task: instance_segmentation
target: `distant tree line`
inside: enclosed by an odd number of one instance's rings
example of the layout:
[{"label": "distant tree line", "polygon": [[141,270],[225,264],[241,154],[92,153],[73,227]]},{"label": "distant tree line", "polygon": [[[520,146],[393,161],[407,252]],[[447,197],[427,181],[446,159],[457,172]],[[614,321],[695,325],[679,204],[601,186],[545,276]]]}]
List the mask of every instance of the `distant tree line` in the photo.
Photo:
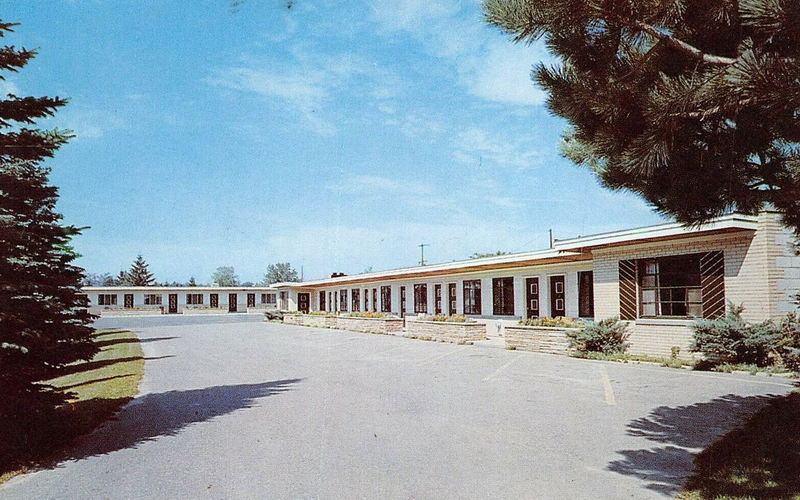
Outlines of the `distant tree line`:
[{"label": "distant tree line", "polygon": [[[138,255],[128,270],[121,270],[115,275],[108,273],[86,273],[82,282],[83,286],[137,286],[192,287],[206,285],[197,282],[193,275],[187,282],[171,281],[158,282],[153,273],[149,269],[149,265],[142,256]],[[216,269],[210,278],[210,283],[216,286],[227,287],[234,287],[239,286],[243,287],[264,286],[280,282],[298,282],[299,278],[297,271],[293,269],[290,263],[286,262],[269,265],[262,281],[258,283],[247,281],[242,282],[232,266],[221,266]]]}]

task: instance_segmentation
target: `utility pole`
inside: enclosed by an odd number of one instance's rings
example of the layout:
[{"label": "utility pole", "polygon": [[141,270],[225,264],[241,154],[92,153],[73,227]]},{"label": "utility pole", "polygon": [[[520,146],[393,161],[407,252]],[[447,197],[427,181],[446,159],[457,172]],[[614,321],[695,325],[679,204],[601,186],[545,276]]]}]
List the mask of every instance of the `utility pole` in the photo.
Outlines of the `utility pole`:
[{"label": "utility pole", "polygon": [[420,266],[424,266],[425,265],[424,252],[424,247],[429,246],[431,245],[427,244],[421,244],[417,246],[419,246],[421,250]]}]

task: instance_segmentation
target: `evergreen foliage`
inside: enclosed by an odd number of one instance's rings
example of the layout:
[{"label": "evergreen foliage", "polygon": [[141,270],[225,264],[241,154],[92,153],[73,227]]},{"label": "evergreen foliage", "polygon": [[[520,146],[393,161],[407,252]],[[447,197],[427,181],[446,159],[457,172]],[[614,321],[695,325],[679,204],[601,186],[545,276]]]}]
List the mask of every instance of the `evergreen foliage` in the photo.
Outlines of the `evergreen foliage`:
[{"label": "evergreen foliage", "polygon": [[777,350],[784,365],[789,369],[800,374],[800,317],[795,313],[789,313],[781,322],[779,326],[781,333],[781,339],[778,343]]},{"label": "evergreen foliage", "polygon": [[566,335],[570,342],[570,347],[576,350],[580,353],[597,352],[607,354],[624,353],[628,347],[627,341],[628,335],[626,332],[628,324],[619,320],[616,316],[596,322],[587,322],[583,327],[576,331],[567,331]]},{"label": "evergreen foliage", "polygon": [[230,266],[221,266],[216,269],[211,278],[213,283],[219,286],[226,287],[239,286],[239,277],[235,273],[234,267]]},{"label": "evergreen foliage", "polygon": [[770,321],[753,324],[745,322],[741,316],[744,308],[730,303],[725,317],[712,320],[697,320],[693,326],[694,332],[694,338],[690,348],[692,352],[700,352],[705,355],[707,363],[713,366],[726,363],[734,364],[738,363],[753,364],[762,367],[772,364],[771,355],[775,350],[783,335],[781,331]]},{"label": "evergreen foliage", "polygon": [[287,282],[295,282],[299,281],[299,277],[297,271],[291,267],[289,262],[282,263],[270,264],[267,269],[263,282],[264,285],[269,285],[274,283]]},{"label": "evergreen foliage", "polygon": [[[0,395],[0,458],[6,448],[26,444],[39,424],[52,416],[54,408],[64,403],[71,393],[59,391],[41,381],[49,379],[67,364],[92,358],[98,349],[92,340],[91,315],[87,312],[88,300],[80,289],[84,271],[73,263],[77,256],[70,245],[70,240],[82,231],[78,228],[61,224],[62,216],[56,211],[57,189],[48,184],[49,169],[40,164],[71,137],[67,131],[31,129],[37,119],[50,117],[67,101],[57,97],[20,97],[10,94],[0,100]],[[25,66],[37,52],[10,46],[0,47],[0,71],[15,71]],[[15,24],[0,22],[0,37],[12,32]]]},{"label": "evergreen foliage", "polygon": [[132,264],[127,274],[127,282],[132,286],[153,286],[155,282],[154,275],[149,270],[149,266],[143,258],[142,255],[138,255],[136,259]]},{"label": "evergreen foliage", "polygon": [[559,57],[562,64],[550,67],[540,64],[534,71],[534,79],[549,93],[549,110],[571,122],[562,147],[567,157],[594,170],[606,187],[637,192],[657,210],[685,223],[699,223],[734,209],[753,214],[768,203],[783,213],[784,221],[800,235],[800,3],[796,0],[730,0],[721,2],[693,0],[484,0],[486,20],[512,35],[515,41],[532,42],[543,37],[550,51]]},{"label": "evergreen foliage", "polygon": [[195,287],[198,286],[198,285],[194,277],[192,276],[189,281],[188,280],[187,286],[191,287]]}]

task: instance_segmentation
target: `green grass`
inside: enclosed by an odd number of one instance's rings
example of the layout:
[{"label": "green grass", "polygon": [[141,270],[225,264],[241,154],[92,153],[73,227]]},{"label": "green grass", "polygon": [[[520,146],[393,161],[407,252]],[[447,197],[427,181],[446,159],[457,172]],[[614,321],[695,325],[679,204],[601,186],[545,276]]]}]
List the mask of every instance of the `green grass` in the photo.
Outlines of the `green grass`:
[{"label": "green grass", "polygon": [[144,371],[144,357],[138,338],[131,331],[117,330],[98,330],[94,340],[102,349],[90,362],[81,362],[64,367],[63,375],[45,382],[66,391],[77,395],[58,411],[55,417],[47,420],[47,425],[35,432],[43,438],[38,440],[38,444],[19,451],[13,459],[13,465],[0,463],[0,484],[14,476],[40,466],[46,466],[56,460],[59,454],[76,438],[93,430],[116,413],[120,407],[132,399],[138,393],[138,386]]},{"label": "green grass", "polygon": [[599,352],[588,352],[584,353],[577,351],[570,353],[570,356],[585,359],[620,362],[623,363],[656,363],[666,367],[677,368],[682,368],[685,366],[694,366],[695,361],[689,360],[684,360],[676,358],[661,358],[643,355],[637,355],[625,353],[612,353],[608,354]]},{"label": "green grass", "polygon": [[800,499],[800,393],[794,392],[786,396],[776,398],[741,427],[730,432],[715,442],[697,456],[695,462],[695,470],[678,498],[684,500],[699,500],[712,499],[716,500],[777,499]]}]

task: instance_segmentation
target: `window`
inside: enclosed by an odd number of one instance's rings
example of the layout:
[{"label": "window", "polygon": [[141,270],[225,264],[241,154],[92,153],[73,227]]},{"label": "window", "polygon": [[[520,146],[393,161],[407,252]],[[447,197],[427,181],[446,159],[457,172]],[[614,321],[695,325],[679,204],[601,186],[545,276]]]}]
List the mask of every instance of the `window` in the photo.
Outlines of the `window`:
[{"label": "window", "polygon": [[326,292],[324,291],[320,291],[319,294],[319,305],[318,309],[321,311],[326,311]]},{"label": "window", "polygon": [[117,294],[98,294],[98,305],[117,305]]},{"label": "window", "polygon": [[414,313],[427,313],[427,284],[414,284]]},{"label": "window", "polygon": [[481,315],[481,280],[466,280],[463,282],[464,300],[464,314]]},{"label": "window", "polygon": [[283,310],[288,310],[289,305],[288,304],[288,292],[282,291],[280,293],[280,308]]},{"label": "window", "polygon": [[700,274],[700,254],[695,254],[649,259],[638,260],[639,272],[639,291],[640,313],[641,317],[673,316],[682,317],[688,316],[702,317],[702,292]]},{"label": "window", "polygon": [[264,304],[272,305],[276,304],[276,295],[273,293],[262,293],[261,296],[261,303]]},{"label": "window", "polygon": [[199,305],[203,304],[203,295],[200,293],[188,293],[190,294],[186,294],[186,304],[191,305]]},{"label": "window", "polygon": [[505,278],[493,278],[493,315],[514,315],[514,304],[513,277],[507,277]]},{"label": "window", "polygon": [[348,294],[346,289],[342,289],[344,290],[340,290],[339,295],[340,311],[344,312],[348,311],[347,301],[348,297]]},{"label": "window", "polygon": [[406,310],[406,287],[401,285],[400,290],[400,309],[401,317],[404,317]]},{"label": "window", "polygon": [[369,289],[364,289],[364,310],[365,312],[369,311]]},{"label": "window", "polygon": [[328,292],[327,311],[331,312],[332,310],[333,312],[333,307],[335,306],[335,302],[333,298],[333,292]]},{"label": "window", "polygon": [[391,286],[381,286],[381,312],[391,312]]},{"label": "window", "polygon": [[372,291],[372,302],[373,312],[377,312],[378,310],[378,300],[377,296],[378,292],[377,288],[373,288]]},{"label": "window", "polygon": [[578,272],[578,280],[579,284],[578,293],[579,317],[586,318],[594,318],[593,299],[593,271]]},{"label": "window", "polygon": [[162,303],[162,295],[160,294],[145,294],[144,297],[144,304],[147,305],[161,305]]},{"label": "window", "polygon": [[352,312],[356,312],[360,311],[360,290],[358,289],[352,289],[351,292]]}]

